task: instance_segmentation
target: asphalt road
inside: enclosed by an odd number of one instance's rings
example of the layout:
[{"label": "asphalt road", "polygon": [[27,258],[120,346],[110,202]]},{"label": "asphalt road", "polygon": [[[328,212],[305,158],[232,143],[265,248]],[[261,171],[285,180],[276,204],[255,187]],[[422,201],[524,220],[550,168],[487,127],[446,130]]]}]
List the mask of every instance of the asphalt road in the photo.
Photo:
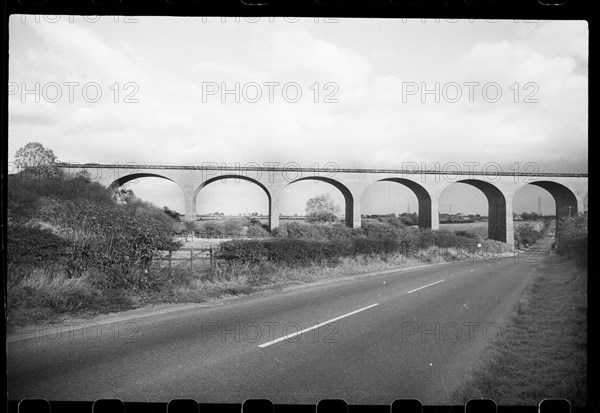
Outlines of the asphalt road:
[{"label": "asphalt road", "polygon": [[51,400],[95,400],[101,398],[119,398],[125,401],[167,401],[174,398],[192,398],[203,403],[234,403],[250,398],[269,398],[275,403],[315,403],[324,398],[342,398],[351,404],[388,404],[398,398],[419,398],[423,404],[449,404],[448,394],[468,376],[485,347],[502,333],[500,324],[516,303],[541,257],[537,255],[524,259],[508,258],[437,264],[381,275],[296,289],[267,295],[246,297],[227,303],[180,313],[81,330],[51,330],[33,339],[8,344],[8,399],[43,398]]}]

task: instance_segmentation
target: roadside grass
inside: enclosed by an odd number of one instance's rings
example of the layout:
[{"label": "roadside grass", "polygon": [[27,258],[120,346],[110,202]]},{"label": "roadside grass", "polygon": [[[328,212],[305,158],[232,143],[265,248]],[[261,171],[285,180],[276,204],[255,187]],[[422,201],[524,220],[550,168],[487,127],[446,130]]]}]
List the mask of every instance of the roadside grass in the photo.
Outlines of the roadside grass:
[{"label": "roadside grass", "polygon": [[[467,252],[453,248],[437,249],[432,247],[409,256],[401,254],[346,257],[341,258],[335,263],[315,263],[305,266],[291,266],[269,262],[263,262],[254,265],[242,264],[221,265],[212,270],[209,265],[195,266],[194,274],[190,274],[189,266],[180,266],[173,270],[181,272],[188,282],[183,282],[171,289],[167,298],[176,302],[185,302],[189,301],[200,302],[209,298],[227,295],[236,295],[249,294],[260,291],[277,290],[288,286],[324,280],[334,279],[380,271],[405,268],[423,264],[469,260],[474,258]],[[494,250],[500,253],[507,251],[506,245],[502,250],[494,243],[490,243]]]},{"label": "roadside grass", "polygon": [[6,305],[8,326],[18,326],[30,323],[48,322],[74,315],[93,315],[104,312],[121,311],[133,308],[136,302],[124,291],[114,290],[102,290],[95,288],[89,279],[94,278],[89,274],[74,278],[70,278],[62,271],[52,268],[42,269],[37,268],[21,274],[12,273],[7,282],[7,298]]},{"label": "roadside grass", "polygon": [[471,376],[452,395],[453,402],[463,403],[473,398],[491,398],[501,405],[536,405],[545,398],[564,398],[578,406],[586,404],[587,313],[587,269],[576,266],[573,261],[557,256],[550,256],[540,264],[531,281],[502,330],[504,334],[487,348]]},{"label": "roadside grass", "polygon": [[[223,266],[214,270],[207,267],[195,271],[193,279],[174,287],[168,291],[168,297],[163,295],[162,300],[168,300],[172,302],[202,302],[209,299],[231,295],[236,296],[271,290],[275,291],[289,286],[330,279],[340,278],[370,272],[388,269],[404,267],[424,263],[418,259],[408,259],[398,254],[398,256],[382,258],[378,256],[372,257],[365,257],[343,258],[335,265],[325,265],[313,264],[303,267],[295,267],[265,262],[258,265],[240,264]],[[185,273],[189,273],[189,268],[181,267],[175,270]]]},{"label": "roadside grass", "polygon": [[127,310],[148,305],[171,303],[200,303],[221,297],[245,295],[265,291],[276,291],[289,286],[362,274],[372,272],[409,267],[422,264],[471,259],[467,252],[452,248],[439,249],[428,248],[410,256],[401,254],[348,257],[341,258],[335,263],[315,263],[305,266],[290,266],[268,262],[253,265],[247,264],[221,264],[212,269],[207,260],[196,260],[191,272],[189,262],[174,261],[170,270],[166,261],[152,270],[156,279],[165,280],[159,287],[151,289],[100,289],[94,286],[91,280],[99,278],[96,274],[87,274],[81,277],[69,278],[57,268],[37,269],[23,271],[13,270],[8,280],[7,318],[9,327],[55,322],[70,317],[90,317],[95,315]]}]

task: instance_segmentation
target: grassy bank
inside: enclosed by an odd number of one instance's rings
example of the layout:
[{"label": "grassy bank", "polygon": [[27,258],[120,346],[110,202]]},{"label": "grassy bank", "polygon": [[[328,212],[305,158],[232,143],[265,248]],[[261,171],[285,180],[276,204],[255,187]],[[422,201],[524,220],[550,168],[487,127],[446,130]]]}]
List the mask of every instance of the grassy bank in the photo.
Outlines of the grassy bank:
[{"label": "grassy bank", "polygon": [[72,278],[60,271],[36,269],[21,278],[9,277],[7,281],[7,319],[9,327],[20,326],[33,323],[37,324],[54,321],[67,317],[93,315],[131,309],[135,307],[136,300],[128,293],[118,290],[104,290],[96,287],[88,275]]},{"label": "grassy bank", "polygon": [[503,328],[504,335],[488,347],[471,377],[452,395],[455,403],[463,403],[472,398],[491,398],[501,405],[512,405],[537,404],[544,398],[565,398],[575,405],[585,405],[586,397],[587,314],[587,276],[586,269],[575,265],[573,261],[563,257],[551,256],[541,263],[520,301]]},{"label": "grassy bank", "polygon": [[[362,255],[354,257],[344,257],[334,264],[313,263],[302,266],[288,265],[270,262],[262,262],[258,264],[226,264],[218,266],[214,271],[207,267],[198,270],[201,275],[187,284],[178,286],[172,290],[173,298],[179,301],[195,301],[209,294],[231,294],[236,295],[268,290],[276,290],[287,286],[325,280],[340,278],[373,272],[402,268],[431,263],[448,262],[472,259],[466,253],[450,248],[441,251],[433,247],[408,256],[399,253],[386,255]],[[185,273],[189,272],[188,268],[181,268]]]},{"label": "grassy bank", "polygon": [[7,296],[7,312],[9,327],[53,322],[72,317],[83,317],[127,310],[150,304],[181,303],[200,303],[215,298],[250,294],[270,290],[275,291],[288,286],[333,279],[379,271],[413,266],[421,264],[472,259],[467,252],[451,248],[440,249],[429,248],[408,256],[404,254],[368,255],[342,258],[334,264],[313,263],[302,266],[280,264],[266,261],[258,264],[222,264],[214,268],[206,261],[196,261],[192,271],[188,262],[174,263],[170,270],[165,264],[153,271],[155,277],[167,281],[158,283],[161,288],[129,289],[102,289],[95,287],[92,276],[70,277],[55,269],[35,270],[20,277],[9,277]]},{"label": "grassy bank", "polygon": [[[443,248],[429,247],[409,253],[364,254],[348,257],[339,257],[334,261],[295,263],[286,263],[263,260],[254,263],[219,261],[211,264],[200,250],[195,250],[195,261],[191,268],[188,251],[177,251],[172,257],[188,261],[173,261],[170,269],[167,261],[154,261],[147,276],[151,275],[152,283],[146,283],[140,288],[135,286],[127,288],[105,288],[95,281],[103,278],[93,268],[84,270],[77,277],[67,273],[61,265],[48,265],[31,268],[20,265],[9,266],[9,276],[7,282],[7,318],[9,327],[54,322],[73,317],[77,318],[127,310],[151,304],[186,303],[199,303],[224,296],[249,294],[267,290],[276,290],[292,285],[338,278],[376,271],[407,267],[427,263],[472,259],[474,253],[482,255],[483,249],[476,251],[450,247]],[[490,245],[488,251],[495,253],[506,247],[505,244],[488,241],[483,246]],[[218,240],[202,240],[200,248],[215,244]],[[185,243],[186,248],[192,247],[191,243]]]}]

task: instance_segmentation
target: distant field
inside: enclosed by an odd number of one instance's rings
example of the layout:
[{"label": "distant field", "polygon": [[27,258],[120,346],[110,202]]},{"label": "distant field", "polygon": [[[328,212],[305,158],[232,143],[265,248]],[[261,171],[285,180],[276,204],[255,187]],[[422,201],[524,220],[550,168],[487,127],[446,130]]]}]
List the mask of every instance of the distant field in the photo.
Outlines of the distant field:
[{"label": "distant field", "polygon": [[485,239],[488,237],[488,222],[472,222],[468,223],[441,223],[439,227],[442,230],[446,230],[454,232],[459,231],[467,231],[475,234]]},{"label": "distant field", "polygon": [[[457,223],[447,224],[449,223],[440,224],[440,229],[442,229],[454,232],[459,231],[467,231],[472,232],[484,238],[488,238],[488,222],[474,222],[470,223]],[[514,229],[522,225],[529,225],[533,226],[535,230],[541,230],[543,225],[542,221],[514,221]]]}]

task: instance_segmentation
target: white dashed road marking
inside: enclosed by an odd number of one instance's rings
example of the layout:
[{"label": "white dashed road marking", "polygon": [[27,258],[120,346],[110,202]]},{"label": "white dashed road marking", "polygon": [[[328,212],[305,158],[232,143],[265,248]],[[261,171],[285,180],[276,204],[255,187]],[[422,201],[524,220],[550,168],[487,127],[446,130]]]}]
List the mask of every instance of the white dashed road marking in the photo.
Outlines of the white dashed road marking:
[{"label": "white dashed road marking", "polygon": [[407,294],[409,294],[417,291],[428,287],[442,282],[445,280],[440,280],[435,282],[434,282],[421,287],[415,289],[407,292]]},{"label": "white dashed road marking", "polygon": [[315,326],[296,332],[262,344],[257,347],[263,348],[271,345],[288,339],[302,334],[325,325],[336,321],[355,314],[367,310],[380,304],[376,303],[371,305],[351,312],[324,322],[316,324]]}]

